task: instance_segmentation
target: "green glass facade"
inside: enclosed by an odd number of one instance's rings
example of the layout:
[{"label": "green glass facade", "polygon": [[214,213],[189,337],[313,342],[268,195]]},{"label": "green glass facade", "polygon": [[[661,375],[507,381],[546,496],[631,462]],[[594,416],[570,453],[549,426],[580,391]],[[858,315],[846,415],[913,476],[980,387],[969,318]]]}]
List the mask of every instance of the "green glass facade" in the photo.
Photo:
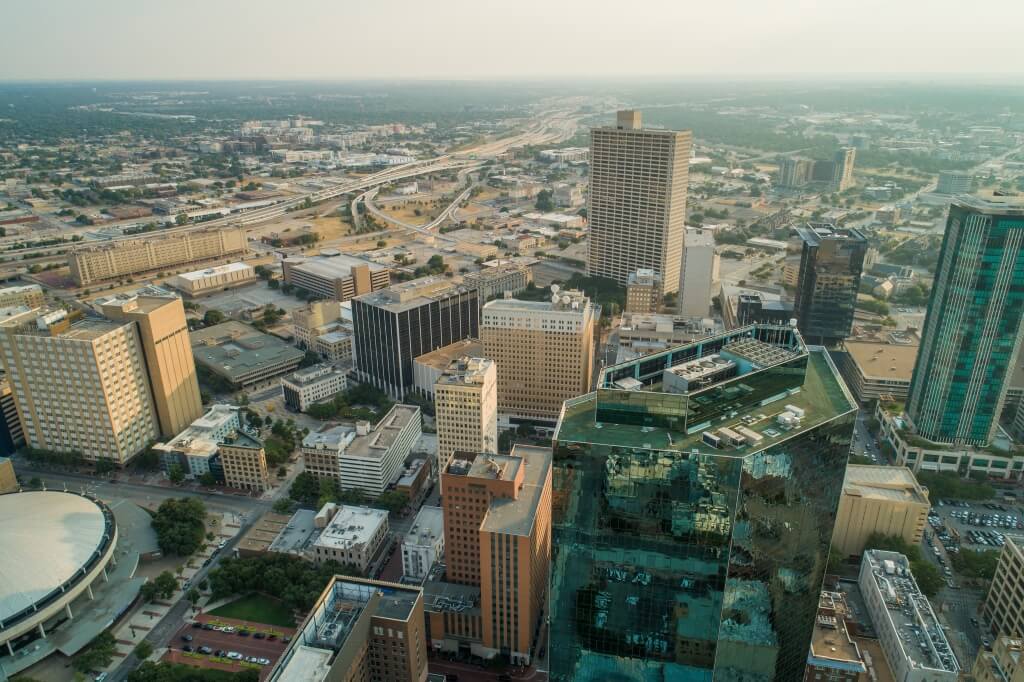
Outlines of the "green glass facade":
[{"label": "green glass facade", "polygon": [[968,445],[988,445],[997,425],[1000,409],[1016,364],[1021,343],[1024,304],[1024,207],[967,198],[952,203],[907,402],[907,414],[917,434],[934,442]]},{"label": "green glass facade", "polygon": [[[755,326],[606,369],[595,392],[566,403],[555,438],[552,578],[549,635],[550,676],[555,681],[620,680],[797,680],[802,679],[853,429],[855,404],[823,349],[806,350],[793,329]],[[688,394],[661,393],[656,362],[666,369],[688,354],[726,353],[737,335],[776,340],[791,353],[779,363],[743,366],[736,377]],[[724,427],[748,431],[747,444],[718,449],[703,442],[703,433]],[[644,382],[647,390],[625,391],[607,388],[627,376]],[[804,414],[800,425],[783,428],[775,417],[794,408]]]}]

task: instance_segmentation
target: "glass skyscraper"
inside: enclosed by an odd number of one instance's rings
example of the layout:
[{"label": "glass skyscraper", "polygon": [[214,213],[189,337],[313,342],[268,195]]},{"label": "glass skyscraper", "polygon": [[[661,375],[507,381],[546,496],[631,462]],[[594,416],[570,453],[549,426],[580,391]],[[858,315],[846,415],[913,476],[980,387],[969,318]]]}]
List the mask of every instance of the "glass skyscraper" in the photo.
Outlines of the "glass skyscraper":
[{"label": "glass skyscraper", "polygon": [[851,332],[864,261],[868,246],[866,238],[857,230],[840,228],[828,223],[809,223],[795,230],[803,242],[794,307],[794,313],[801,333],[809,343],[834,344],[846,338]]},{"label": "glass skyscraper", "polygon": [[753,325],[604,369],[596,391],[566,402],[556,431],[553,509],[554,540],[549,628],[550,676],[555,681],[801,680],[817,609],[854,422],[855,404],[824,349],[805,346],[798,331],[790,326]]},{"label": "glass skyscraper", "polygon": [[1024,205],[961,196],[951,206],[905,412],[918,435],[935,442],[968,445],[986,445],[992,437],[1020,349],[1024,307]]}]

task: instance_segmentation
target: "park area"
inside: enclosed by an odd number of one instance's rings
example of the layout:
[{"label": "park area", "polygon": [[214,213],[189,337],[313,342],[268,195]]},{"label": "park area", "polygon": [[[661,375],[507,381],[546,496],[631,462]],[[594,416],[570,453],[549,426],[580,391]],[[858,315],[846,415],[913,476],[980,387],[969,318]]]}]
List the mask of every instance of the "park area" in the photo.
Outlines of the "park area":
[{"label": "park area", "polygon": [[288,607],[278,600],[262,595],[254,593],[212,610],[207,615],[214,617],[229,618],[289,628],[294,628],[295,624],[293,613]]}]

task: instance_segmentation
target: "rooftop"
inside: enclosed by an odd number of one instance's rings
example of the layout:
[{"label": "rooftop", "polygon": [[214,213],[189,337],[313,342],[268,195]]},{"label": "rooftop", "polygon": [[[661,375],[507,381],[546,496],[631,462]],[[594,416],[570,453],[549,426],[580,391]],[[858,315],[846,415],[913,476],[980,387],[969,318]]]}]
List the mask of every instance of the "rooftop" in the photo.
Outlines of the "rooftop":
[{"label": "rooftop", "polygon": [[515,497],[497,497],[492,500],[488,511],[480,527],[482,531],[515,535],[528,535],[533,527],[540,499],[550,479],[552,463],[552,450],[548,448],[516,444],[509,455],[479,454],[471,463],[464,460],[453,460],[447,473],[483,479],[513,481],[523,468],[522,484]]},{"label": "rooftop", "polygon": [[808,222],[804,226],[796,227],[795,231],[804,242],[814,246],[820,245],[824,241],[839,241],[866,242],[864,235],[856,229],[839,227],[832,223],[816,222]]},{"label": "rooftop", "polygon": [[396,441],[401,432],[405,428],[414,420],[420,420],[420,411],[418,407],[396,403],[387,414],[365,435],[357,434],[344,450],[345,455],[355,457],[381,459]]},{"label": "rooftop", "polygon": [[237,546],[238,550],[250,552],[260,552],[267,551],[281,532],[289,523],[291,517],[285,514],[279,514],[272,512],[265,512],[242,537]]},{"label": "rooftop", "polygon": [[334,255],[323,255],[315,257],[292,257],[288,259],[290,266],[316,276],[328,279],[343,279],[351,276],[353,267],[366,266],[372,271],[386,270],[384,266],[352,256],[341,254]]},{"label": "rooftop", "polygon": [[347,369],[339,368],[329,363],[322,363],[297,370],[293,373],[282,378],[282,382],[287,382],[295,386],[304,387],[332,379],[338,375],[347,375]]},{"label": "rooftop", "polygon": [[300,509],[295,512],[287,521],[267,548],[268,551],[282,553],[302,555],[318,535],[315,522],[317,514],[314,510]]},{"label": "rooftop", "polygon": [[848,633],[845,620],[849,610],[842,593],[830,592],[822,592],[808,657],[808,664],[844,670],[850,672],[866,672],[858,646],[853,642]]},{"label": "rooftop", "polygon": [[443,535],[443,508],[434,506],[423,506],[417,514],[409,531],[402,542],[406,544],[431,545],[435,540]]},{"label": "rooftop", "polygon": [[401,283],[370,293],[359,296],[354,300],[395,313],[410,310],[432,302],[446,299],[471,290],[462,285],[461,281],[457,278],[450,279],[445,277],[430,276]]},{"label": "rooftop", "polygon": [[927,493],[919,484],[910,469],[906,467],[898,467],[848,464],[844,484],[844,494],[871,499],[929,504]]},{"label": "rooftop", "polygon": [[336,549],[345,549],[364,546],[371,540],[381,525],[387,523],[388,512],[384,510],[366,507],[342,505],[337,507],[334,515],[315,541],[315,545]]},{"label": "rooftop", "polygon": [[910,382],[919,349],[919,345],[904,345],[896,344],[846,340],[844,344],[845,350],[856,364],[863,375],[867,378]]},{"label": "rooftop", "polygon": [[958,195],[952,203],[969,209],[991,214],[1003,215],[1024,216],[1024,195],[1000,196],[990,195],[986,196],[968,195]]},{"label": "rooftop", "polygon": [[887,628],[897,634],[895,638],[905,658],[911,661],[918,668],[958,673],[960,666],[945,636],[943,629],[928,600],[920,591],[910,569],[909,561],[901,553],[876,550],[866,550],[862,559],[862,576],[867,572],[870,588],[880,592],[886,605],[886,623],[874,622],[877,629]]},{"label": "rooftop", "polygon": [[441,371],[446,370],[452,362],[461,357],[480,357],[483,353],[483,344],[476,340],[466,339],[439,348],[431,352],[416,357],[414,362]]},{"label": "rooftop", "polygon": [[[806,348],[795,328],[766,325],[751,325],[603,369],[596,391],[565,402],[555,437],[560,442],[581,442],[741,457],[777,444],[855,409],[855,404],[826,351],[819,347]],[[745,337],[771,342],[789,351],[778,356],[782,363],[764,366],[746,361],[737,375],[705,387],[677,394],[662,392],[661,379],[664,370],[682,361],[708,356]],[[715,449],[704,441],[702,432],[720,430],[724,427],[745,436],[727,450]],[[632,378],[638,382],[643,390],[619,390],[614,382]]]},{"label": "rooftop", "polygon": [[500,298],[487,302],[483,307],[484,313],[520,312],[552,312],[571,313],[577,315],[583,315],[594,308],[590,304],[590,299],[578,290],[565,290],[558,288],[558,285],[552,285],[552,293],[549,300],[535,301],[520,300],[513,298]]},{"label": "rooftop", "polygon": [[274,336],[262,333],[249,326],[237,321],[229,321],[190,333],[193,354],[197,362],[235,383],[240,383],[253,373],[261,370],[298,364],[304,358],[304,352]]},{"label": "rooftop", "polygon": [[196,281],[209,277],[237,272],[248,271],[254,269],[250,265],[240,262],[236,262],[179,274],[177,277],[185,280]]},{"label": "rooftop", "polygon": [[309,433],[302,441],[302,447],[308,449],[328,449],[337,451],[345,448],[355,437],[355,429],[351,427],[342,425],[331,426],[326,425],[317,431]]},{"label": "rooftop", "polygon": [[482,384],[489,371],[495,364],[493,360],[480,357],[468,357],[464,356],[452,362],[438,379],[436,383],[448,385],[469,384]]}]

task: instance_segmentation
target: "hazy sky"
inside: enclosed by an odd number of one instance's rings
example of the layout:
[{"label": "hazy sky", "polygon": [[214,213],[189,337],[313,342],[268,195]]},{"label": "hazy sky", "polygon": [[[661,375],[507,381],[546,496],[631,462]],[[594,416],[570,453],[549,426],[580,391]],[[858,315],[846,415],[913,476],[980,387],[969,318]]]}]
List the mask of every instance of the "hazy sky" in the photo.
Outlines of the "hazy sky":
[{"label": "hazy sky", "polygon": [[1001,0],[617,0],[203,0],[0,0],[3,38],[0,42],[0,80],[65,79],[260,79],[457,78],[765,75],[884,74],[1019,74],[1024,72],[1024,0]]}]

